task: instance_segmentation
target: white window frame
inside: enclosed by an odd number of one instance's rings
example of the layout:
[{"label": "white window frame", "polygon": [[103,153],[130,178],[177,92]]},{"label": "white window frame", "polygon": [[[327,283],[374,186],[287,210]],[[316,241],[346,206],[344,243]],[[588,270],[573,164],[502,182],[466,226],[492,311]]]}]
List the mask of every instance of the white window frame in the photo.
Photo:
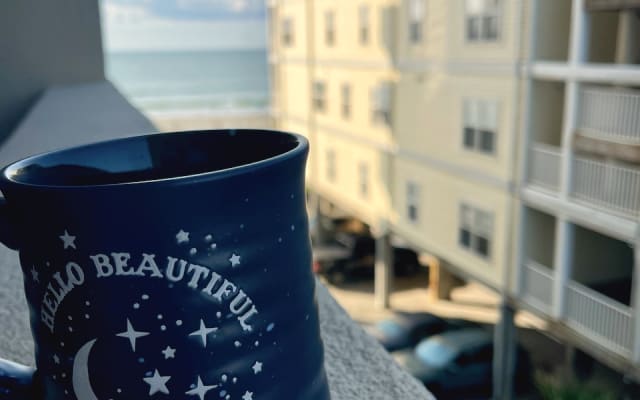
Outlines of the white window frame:
[{"label": "white window frame", "polygon": [[[459,247],[483,259],[488,260],[492,258],[492,250],[494,231],[494,214],[491,212],[467,202],[462,202],[459,204],[458,227],[458,234],[457,241]],[[485,255],[482,250],[484,246],[487,250]],[[469,238],[465,239],[466,235]],[[468,243],[464,243],[468,240]]]},{"label": "white window frame", "polygon": [[352,94],[351,85],[348,83],[343,83],[341,87],[341,114],[344,119],[349,119],[351,116],[351,102]]},{"label": "white window frame", "polygon": [[409,222],[415,224],[419,223],[420,219],[420,186],[417,182],[413,181],[406,181],[406,217]]},{"label": "white window frame", "polygon": [[330,47],[335,46],[336,38],[336,14],[334,10],[325,11],[324,17],[325,29],[325,42],[326,46]]},{"label": "white window frame", "polygon": [[391,127],[392,122],[393,90],[393,84],[390,82],[383,82],[374,87],[371,91],[371,103],[372,119],[374,123],[381,123]]},{"label": "white window frame", "polygon": [[293,18],[289,17],[284,17],[281,22],[281,42],[283,46],[287,47],[291,47],[294,43],[294,25]]},{"label": "white window frame", "polygon": [[359,43],[362,45],[367,45],[370,40],[370,10],[369,5],[363,4],[359,6],[358,14],[359,22],[359,32],[358,30]]},{"label": "white window frame", "polygon": [[410,44],[419,44],[423,42],[424,38],[424,23],[426,12],[426,0],[408,0],[408,39]]},{"label": "white window frame", "polygon": [[[494,43],[500,41],[502,36],[502,16],[503,0],[465,0],[465,9],[464,32],[465,39],[467,43]],[[477,35],[473,35],[473,30],[472,25],[477,25]],[[491,20],[495,22],[492,30],[491,28]]]},{"label": "white window frame", "polygon": [[312,100],[313,110],[325,112],[327,105],[327,89],[325,81],[320,80],[316,80],[313,84],[312,93]]},{"label": "white window frame", "polygon": [[[493,156],[497,155],[497,142],[500,124],[499,103],[496,99],[478,98],[463,98],[462,103],[462,146],[464,150],[476,152],[482,154]],[[486,145],[490,142],[486,140],[491,137],[491,146],[490,150]]]},{"label": "white window frame", "polygon": [[337,157],[335,149],[327,149],[326,154],[326,177],[328,181],[335,183],[337,180],[337,176],[336,159]]},{"label": "white window frame", "polygon": [[369,198],[369,165],[365,162],[360,162],[358,165],[359,187],[359,193],[362,198]]}]

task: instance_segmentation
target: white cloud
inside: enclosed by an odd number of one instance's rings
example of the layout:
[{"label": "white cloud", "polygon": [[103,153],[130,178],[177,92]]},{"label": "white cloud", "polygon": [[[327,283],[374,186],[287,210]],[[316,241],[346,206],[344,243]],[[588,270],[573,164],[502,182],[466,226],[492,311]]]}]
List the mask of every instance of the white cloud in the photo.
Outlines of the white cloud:
[{"label": "white cloud", "polygon": [[265,32],[266,28],[263,21],[176,21],[157,18],[151,19],[140,20],[136,23],[130,23],[114,25],[107,25],[104,34],[104,44],[107,51],[175,50],[237,49],[248,48],[262,48],[266,46]]},{"label": "white cloud", "polygon": [[119,4],[110,2],[103,2],[101,5],[103,24],[112,25],[135,23],[152,17],[144,6],[140,5]]},{"label": "white cloud", "polygon": [[176,4],[180,8],[188,10],[197,9],[220,10],[225,11],[242,12],[257,11],[264,8],[264,0],[176,0]]},{"label": "white cloud", "polygon": [[[264,20],[250,19],[179,19],[154,14],[139,0],[135,4],[110,1],[101,1],[103,41],[106,51],[163,50],[190,50],[224,48],[264,48],[266,44],[266,24]],[[211,6],[224,6],[237,12],[248,11],[262,0],[177,0],[183,7],[202,7],[205,3]]]}]

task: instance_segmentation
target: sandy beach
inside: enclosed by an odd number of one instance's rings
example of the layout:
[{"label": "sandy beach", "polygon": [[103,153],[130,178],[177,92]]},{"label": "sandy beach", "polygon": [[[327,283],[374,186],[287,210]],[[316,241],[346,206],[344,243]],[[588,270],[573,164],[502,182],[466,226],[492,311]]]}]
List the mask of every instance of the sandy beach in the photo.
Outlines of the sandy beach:
[{"label": "sandy beach", "polygon": [[264,129],[273,129],[273,119],[267,111],[214,113],[210,112],[188,112],[164,112],[160,113],[152,112],[146,114],[158,129],[163,132],[191,130],[208,129],[243,128]]}]

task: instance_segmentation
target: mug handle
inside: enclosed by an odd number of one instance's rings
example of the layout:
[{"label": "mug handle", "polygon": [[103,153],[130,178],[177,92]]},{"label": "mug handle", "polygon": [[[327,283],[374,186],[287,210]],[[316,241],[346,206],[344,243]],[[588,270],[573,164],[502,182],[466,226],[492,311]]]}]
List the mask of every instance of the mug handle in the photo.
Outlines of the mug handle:
[{"label": "mug handle", "polygon": [[25,366],[6,360],[0,358],[0,400],[34,400],[33,380],[34,368]]},{"label": "mug handle", "polygon": [[0,242],[10,249],[14,250],[18,250],[18,239],[16,233],[14,217],[11,213],[8,206],[5,198],[1,196],[0,192]]},{"label": "mug handle", "polygon": [[[0,358],[0,400],[33,400],[33,393],[32,380],[35,369],[30,367],[25,366]],[[4,198],[0,196],[0,241],[8,247],[17,251],[17,239],[14,233],[12,236],[12,218]]]}]

